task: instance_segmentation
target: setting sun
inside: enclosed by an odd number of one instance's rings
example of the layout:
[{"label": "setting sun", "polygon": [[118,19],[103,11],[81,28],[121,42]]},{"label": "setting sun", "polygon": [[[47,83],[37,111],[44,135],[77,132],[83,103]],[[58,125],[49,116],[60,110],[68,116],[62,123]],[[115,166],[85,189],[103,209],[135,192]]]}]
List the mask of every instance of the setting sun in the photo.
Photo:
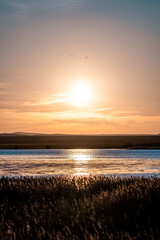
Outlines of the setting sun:
[{"label": "setting sun", "polygon": [[69,96],[71,103],[77,106],[85,106],[89,104],[91,100],[92,96],[91,91],[91,89],[87,82],[81,81],[79,81],[75,83],[72,88],[69,94]]}]

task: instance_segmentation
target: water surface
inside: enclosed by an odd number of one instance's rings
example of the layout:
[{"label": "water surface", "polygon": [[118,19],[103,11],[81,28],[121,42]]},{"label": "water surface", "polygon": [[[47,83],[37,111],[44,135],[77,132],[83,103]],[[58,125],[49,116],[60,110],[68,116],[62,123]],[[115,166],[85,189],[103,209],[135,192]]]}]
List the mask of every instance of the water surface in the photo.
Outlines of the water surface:
[{"label": "water surface", "polygon": [[9,176],[20,176],[18,175],[27,176],[47,175],[72,174],[76,175],[91,174],[121,175],[154,175],[152,174],[160,175],[160,150],[120,150],[110,149],[112,150],[104,149],[89,149],[55,150],[44,150],[0,150],[0,175]]}]

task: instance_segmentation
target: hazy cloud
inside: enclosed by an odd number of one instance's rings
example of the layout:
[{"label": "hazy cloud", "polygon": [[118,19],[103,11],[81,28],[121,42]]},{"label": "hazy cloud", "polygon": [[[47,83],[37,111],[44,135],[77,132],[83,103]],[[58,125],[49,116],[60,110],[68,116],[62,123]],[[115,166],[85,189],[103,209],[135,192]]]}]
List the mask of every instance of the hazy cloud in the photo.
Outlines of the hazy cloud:
[{"label": "hazy cloud", "polygon": [[0,3],[0,12],[3,13],[13,13],[11,12],[23,14],[37,12],[41,12],[41,13],[46,11],[71,10],[82,8],[86,6],[87,5],[89,1],[85,0],[42,0],[18,0],[14,1],[10,0],[1,0]]}]

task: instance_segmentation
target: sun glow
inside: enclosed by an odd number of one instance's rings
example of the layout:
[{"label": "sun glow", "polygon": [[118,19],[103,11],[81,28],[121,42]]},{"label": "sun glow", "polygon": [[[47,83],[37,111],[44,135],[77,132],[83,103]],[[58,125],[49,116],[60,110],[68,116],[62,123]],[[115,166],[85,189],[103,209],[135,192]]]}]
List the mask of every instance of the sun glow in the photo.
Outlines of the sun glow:
[{"label": "sun glow", "polygon": [[88,84],[86,83],[88,82],[83,81],[79,81],[75,83],[69,94],[70,99],[71,103],[77,106],[85,106],[89,104],[92,98],[91,90]]}]

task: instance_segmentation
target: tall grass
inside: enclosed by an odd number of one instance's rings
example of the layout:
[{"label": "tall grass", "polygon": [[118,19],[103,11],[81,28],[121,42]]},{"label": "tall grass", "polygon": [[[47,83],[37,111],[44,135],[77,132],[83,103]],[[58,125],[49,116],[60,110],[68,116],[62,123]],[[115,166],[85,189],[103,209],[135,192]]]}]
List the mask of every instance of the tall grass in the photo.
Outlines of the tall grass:
[{"label": "tall grass", "polygon": [[44,177],[36,178],[30,177],[12,178],[2,177],[0,180],[0,239],[54,239],[64,240],[73,239],[95,240],[96,239],[160,239],[160,179],[156,178],[132,178],[88,177],[75,177],[71,178],[61,177]]}]

